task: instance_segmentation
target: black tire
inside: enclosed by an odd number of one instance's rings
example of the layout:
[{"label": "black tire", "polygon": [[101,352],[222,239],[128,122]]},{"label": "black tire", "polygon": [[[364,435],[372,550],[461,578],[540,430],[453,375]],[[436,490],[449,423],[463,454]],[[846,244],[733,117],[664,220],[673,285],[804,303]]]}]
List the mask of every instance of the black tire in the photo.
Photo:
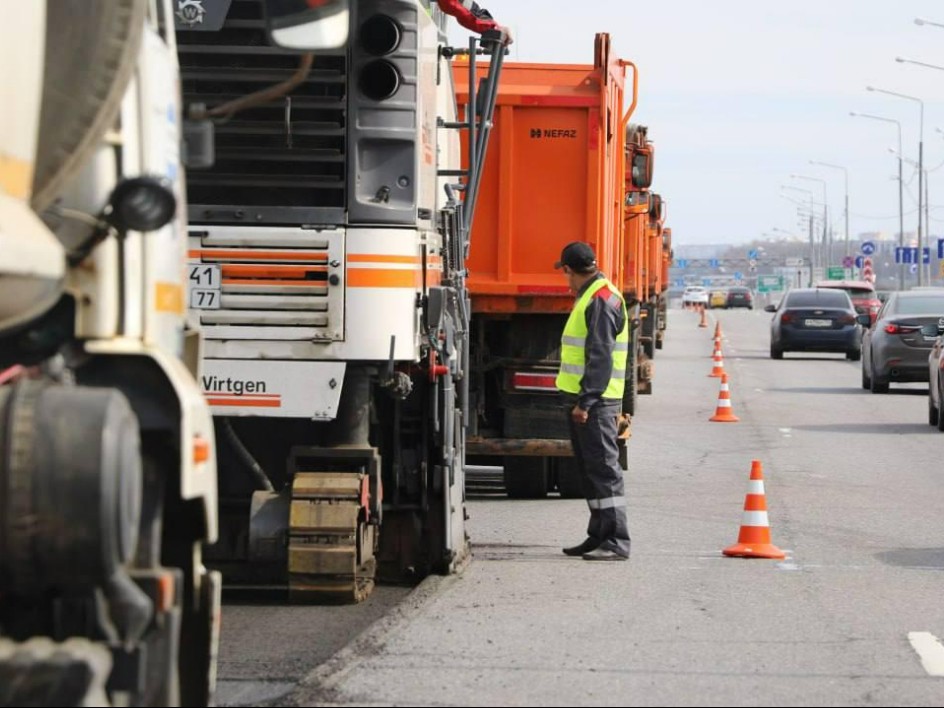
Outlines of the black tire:
[{"label": "black tire", "polygon": [[637,407],[639,391],[638,382],[638,353],[637,336],[635,332],[631,335],[630,344],[630,351],[627,360],[627,376],[625,380],[622,408],[623,412],[631,416],[635,416]]},{"label": "black tire", "polygon": [[934,405],[933,398],[929,387],[928,398],[928,423],[932,426],[938,426],[940,418],[939,409]]},{"label": "black tire", "polygon": [[861,368],[861,385],[863,390],[871,390],[871,379],[869,375],[866,371],[865,365],[863,360],[863,364]]},{"label": "black tire", "polygon": [[873,371],[870,378],[870,389],[873,394],[884,394],[889,392],[889,382],[878,379]]},{"label": "black tire", "polygon": [[[219,573],[206,571],[201,563],[200,541],[204,536],[201,510],[198,503],[177,498],[175,490],[179,484],[179,464],[170,443],[159,444],[163,438],[155,437],[146,441],[145,471],[150,484],[164,484],[165,488],[158,507],[142,521],[142,540],[147,538],[149,544],[139,543],[138,561],[144,566],[156,563],[165,568],[172,568],[182,574],[181,593],[175,597],[175,608],[171,615],[177,631],[170,630],[169,644],[162,648],[169,652],[168,659],[177,659],[172,673],[177,677],[164,680],[179,693],[179,705],[202,706],[213,705],[215,678],[214,614],[219,612],[221,584]],[[167,703],[152,702],[145,705],[176,705],[175,701]],[[159,677],[159,665],[155,664],[151,669],[157,669],[153,679]]]},{"label": "black tire", "polygon": [[[938,415],[936,423],[937,428],[940,432],[944,432],[944,415],[938,408]],[[944,399],[941,395],[942,388],[944,387],[939,379],[938,386],[938,397],[939,405]]]},{"label": "black tire", "polygon": [[509,498],[516,499],[535,499],[546,498],[548,491],[548,467],[546,457],[521,457],[505,456],[504,461],[504,468],[503,475],[506,491]]},{"label": "black tire", "polygon": [[556,469],[557,485],[561,498],[585,498],[585,494],[582,481],[575,458],[556,458],[553,463]]},{"label": "black tire", "polygon": [[784,353],[782,348],[772,343],[771,342],[770,349],[770,358],[776,360],[782,360]]},{"label": "black tire", "polygon": [[861,349],[857,348],[846,352],[846,359],[850,361],[861,361]]},{"label": "black tire", "polygon": [[648,341],[643,340],[642,347],[643,351],[650,360],[654,358],[655,348],[653,338],[648,338]]}]

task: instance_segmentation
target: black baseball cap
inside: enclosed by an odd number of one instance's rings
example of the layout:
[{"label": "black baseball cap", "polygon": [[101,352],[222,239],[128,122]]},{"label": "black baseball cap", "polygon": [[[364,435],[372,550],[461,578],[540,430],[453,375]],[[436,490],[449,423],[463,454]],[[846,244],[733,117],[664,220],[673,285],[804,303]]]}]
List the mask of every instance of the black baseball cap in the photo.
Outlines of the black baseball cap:
[{"label": "black baseball cap", "polygon": [[571,242],[564,247],[561,254],[560,260],[555,263],[555,269],[559,269],[565,265],[575,271],[580,272],[591,270],[596,267],[596,257],[592,248],[587,244],[583,242]]}]

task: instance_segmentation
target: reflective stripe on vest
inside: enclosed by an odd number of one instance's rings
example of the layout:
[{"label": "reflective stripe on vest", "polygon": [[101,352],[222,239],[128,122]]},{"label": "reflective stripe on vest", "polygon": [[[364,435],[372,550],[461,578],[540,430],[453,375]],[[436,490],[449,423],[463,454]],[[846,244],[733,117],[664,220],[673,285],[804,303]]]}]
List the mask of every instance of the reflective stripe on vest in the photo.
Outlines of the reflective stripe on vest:
[{"label": "reflective stripe on vest", "polygon": [[556,381],[557,388],[567,393],[579,394],[585,369],[585,350],[588,331],[586,321],[586,310],[592,298],[600,289],[607,287],[619,298],[624,320],[623,327],[617,336],[613,354],[611,377],[607,387],[603,394],[604,399],[622,399],[625,386],[625,377],[629,344],[629,320],[624,300],[618,293],[616,288],[605,278],[600,278],[591,284],[575,304],[565,326],[561,340],[561,366]]}]

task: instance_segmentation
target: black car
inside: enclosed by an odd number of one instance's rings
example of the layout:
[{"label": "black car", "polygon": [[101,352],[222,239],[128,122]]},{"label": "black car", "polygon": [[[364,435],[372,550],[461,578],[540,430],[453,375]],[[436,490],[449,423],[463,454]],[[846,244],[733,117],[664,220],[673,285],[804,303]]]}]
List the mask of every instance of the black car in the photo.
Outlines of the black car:
[{"label": "black car", "polygon": [[753,309],[753,296],[751,290],[746,287],[735,286],[730,288],[727,293],[726,306],[727,309],[738,307],[745,307],[749,309]]},{"label": "black car", "polygon": [[845,353],[847,360],[858,361],[861,356],[862,327],[869,324],[870,318],[869,314],[857,315],[848,293],[841,290],[831,289],[808,288],[790,290],[777,306],[768,306],[765,311],[774,313],[771,323],[770,355],[772,359],[782,359],[785,351],[813,351]]}]

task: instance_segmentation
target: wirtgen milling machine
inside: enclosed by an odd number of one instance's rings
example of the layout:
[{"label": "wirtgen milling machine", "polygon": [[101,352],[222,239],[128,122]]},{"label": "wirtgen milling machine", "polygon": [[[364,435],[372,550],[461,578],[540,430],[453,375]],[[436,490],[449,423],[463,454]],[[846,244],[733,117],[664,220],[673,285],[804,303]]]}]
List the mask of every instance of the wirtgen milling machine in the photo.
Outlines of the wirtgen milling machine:
[{"label": "wirtgen milling machine", "polygon": [[[368,595],[376,577],[414,581],[431,572],[450,572],[466,558],[463,464],[467,401],[469,307],[464,277],[469,228],[501,63],[501,51],[488,78],[476,87],[468,120],[459,124],[450,62],[459,53],[474,77],[478,40],[462,51],[446,47],[444,16],[427,2],[415,0],[361,0],[327,3],[344,9],[348,39],[339,49],[306,54],[272,46],[265,33],[264,3],[256,0],[208,3],[181,2],[176,25],[184,95],[189,105],[200,104],[215,126],[214,167],[188,175],[190,274],[189,303],[205,334],[202,387],[213,409],[220,445],[221,541],[210,551],[228,579],[287,586],[294,601],[359,601]],[[460,171],[460,129],[473,134],[471,170]],[[230,102],[257,90],[267,92],[251,107]],[[501,41],[485,37],[481,43],[491,53]]]}]

